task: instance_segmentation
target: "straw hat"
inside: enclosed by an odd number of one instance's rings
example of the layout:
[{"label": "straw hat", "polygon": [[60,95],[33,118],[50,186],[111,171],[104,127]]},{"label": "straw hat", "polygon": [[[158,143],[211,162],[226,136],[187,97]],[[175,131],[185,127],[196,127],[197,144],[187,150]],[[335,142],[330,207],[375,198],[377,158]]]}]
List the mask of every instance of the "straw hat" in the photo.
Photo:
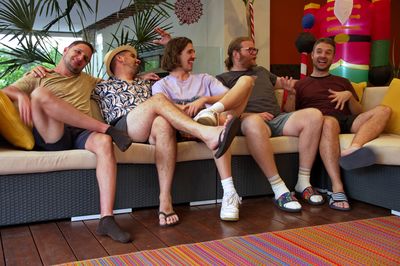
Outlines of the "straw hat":
[{"label": "straw hat", "polygon": [[120,46],[114,49],[109,51],[104,57],[104,62],[106,69],[107,74],[111,77],[112,76],[115,74],[111,72],[110,66],[111,62],[114,57],[114,56],[123,51],[129,51],[136,55],[137,57],[137,52],[135,48],[133,46],[127,45],[122,45],[124,46]]}]

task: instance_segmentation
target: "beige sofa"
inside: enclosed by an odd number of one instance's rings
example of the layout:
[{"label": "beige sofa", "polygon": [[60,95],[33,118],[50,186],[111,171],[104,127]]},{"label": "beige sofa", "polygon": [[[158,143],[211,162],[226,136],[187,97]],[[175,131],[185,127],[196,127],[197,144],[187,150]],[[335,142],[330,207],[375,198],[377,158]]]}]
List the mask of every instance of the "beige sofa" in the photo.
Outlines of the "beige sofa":
[{"label": "beige sofa", "polygon": [[[0,150],[0,226],[6,225],[58,219],[99,213],[99,207],[97,183],[95,173],[96,159],[93,153],[83,150],[73,150],[57,152],[42,152],[17,150],[11,147],[3,146]],[[368,143],[378,155],[378,164],[367,168],[343,172],[346,187],[350,197],[394,210],[400,210],[400,193],[396,192],[400,185],[400,136],[386,134]],[[178,143],[178,156],[173,188],[173,203],[212,203],[221,197],[221,187],[212,154],[204,144],[191,141]],[[157,174],[154,162],[154,146],[145,144],[133,144],[125,153],[115,150],[118,166],[118,182],[115,209],[147,207],[158,205],[158,185]],[[271,194],[273,193],[266,179],[248,152],[244,137],[237,137],[232,144],[233,157],[232,162],[233,174],[238,192],[242,197]],[[277,137],[271,139],[279,171],[288,186],[292,189],[296,183],[298,167],[298,140],[294,137]],[[388,87],[370,87],[365,90],[362,105],[368,109],[378,104]],[[328,178],[323,178],[317,173],[313,178],[317,186],[330,188]],[[340,137],[341,147],[347,147],[353,135],[347,134]]]}]

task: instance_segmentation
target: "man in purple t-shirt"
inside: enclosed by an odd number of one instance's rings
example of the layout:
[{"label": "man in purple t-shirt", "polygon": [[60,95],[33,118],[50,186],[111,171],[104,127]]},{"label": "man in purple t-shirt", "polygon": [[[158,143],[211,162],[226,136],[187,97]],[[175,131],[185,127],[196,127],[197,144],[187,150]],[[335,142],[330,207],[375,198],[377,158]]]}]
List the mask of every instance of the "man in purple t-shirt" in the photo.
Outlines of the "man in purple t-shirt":
[{"label": "man in purple t-shirt", "polygon": [[[332,182],[332,193],[328,193],[329,199],[329,206],[334,209],[343,210],[349,210],[350,206],[346,197],[340,175],[339,161],[342,167],[347,170],[367,166],[375,163],[375,155],[371,149],[362,145],[378,137],[383,130],[391,114],[391,108],[380,105],[368,111],[362,113],[362,109],[357,96],[351,84],[347,79],[329,74],[329,69],[332,63],[335,52],[335,45],[332,39],[328,38],[323,38],[318,40],[314,45],[311,56],[313,63],[313,71],[310,77],[300,80],[295,84],[296,96],[296,109],[310,107],[318,108],[324,114],[324,121],[319,148],[321,157],[323,162]],[[339,139],[339,133],[354,133],[355,135],[350,146],[340,152]]]}]

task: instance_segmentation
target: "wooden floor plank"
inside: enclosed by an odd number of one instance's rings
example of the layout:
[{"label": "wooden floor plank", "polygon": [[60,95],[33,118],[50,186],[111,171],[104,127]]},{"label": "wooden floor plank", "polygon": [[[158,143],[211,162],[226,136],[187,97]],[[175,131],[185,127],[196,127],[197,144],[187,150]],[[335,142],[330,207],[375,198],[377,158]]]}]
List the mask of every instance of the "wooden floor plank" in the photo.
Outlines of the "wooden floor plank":
[{"label": "wooden floor plank", "polygon": [[133,238],[133,243],[123,244],[114,241],[107,237],[96,236],[95,231],[99,220],[80,222],[61,221],[11,227],[0,228],[0,266],[19,265],[47,265],[76,260],[83,260],[144,250],[159,248],[181,244],[192,243],[243,235],[291,229],[300,227],[342,222],[386,216],[390,215],[390,210],[356,201],[351,202],[353,209],[347,213],[330,209],[327,203],[322,206],[315,207],[302,202],[303,211],[297,214],[289,213],[280,210],[273,204],[272,197],[259,197],[257,198],[245,198],[240,208],[240,220],[236,222],[224,222],[219,219],[220,204],[216,204],[193,207],[186,205],[175,206],[175,210],[180,218],[180,224],[169,228],[159,227],[158,222],[157,208],[135,210],[130,214],[115,215],[116,220],[122,228],[130,232]]},{"label": "wooden floor plank", "polygon": [[57,264],[64,263],[77,260],[61,232],[55,223],[41,223],[30,226],[31,232],[41,258],[44,265],[52,265]]},{"label": "wooden floor plank", "polygon": [[19,226],[15,227],[11,227],[2,229],[0,230],[2,239],[5,262],[7,266],[20,265],[42,265],[41,259],[37,250],[28,226]]},{"label": "wooden floor plank", "polygon": [[172,246],[176,245],[181,244],[193,243],[195,240],[179,231],[177,226],[171,227],[163,227],[159,226],[158,219],[157,209],[153,208],[154,209],[146,209],[134,211],[132,214],[133,217],[144,226],[160,239],[168,246]]},{"label": "wooden floor plank", "polygon": [[83,260],[93,258],[97,258],[101,257],[108,256],[107,252],[105,250],[90,231],[83,222],[74,222],[67,221],[63,222],[59,222],[57,223],[65,238],[75,255],[78,260]]},{"label": "wooden floor plank", "polygon": [[[138,250],[132,242],[126,243],[122,243],[114,241],[110,238],[106,236],[98,236],[95,232],[99,222],[99,220],[92,220],[88,221],[85,221],[85,223],[92,233],[97,239],[109,255],[114,255],[128,253],[138,251]],[[133,221],[133,218],[128,214],[123,214],[121,215],[115,215],[115,219],[122,229],[130,233],[132,238],[132,231],[133,229],[131,224],[128,220]]]}]

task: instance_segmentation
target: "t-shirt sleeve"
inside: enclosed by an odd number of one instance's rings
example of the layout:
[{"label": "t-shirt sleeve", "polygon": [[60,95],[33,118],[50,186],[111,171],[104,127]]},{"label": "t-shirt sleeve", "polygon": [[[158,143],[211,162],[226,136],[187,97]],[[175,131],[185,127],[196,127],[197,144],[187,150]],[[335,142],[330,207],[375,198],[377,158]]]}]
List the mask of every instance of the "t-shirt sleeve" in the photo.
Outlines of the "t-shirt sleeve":
[{"label": "t-shirt sleeve", "polygon": [[267,70],[265,71],[268,71],[271,83],[272,83],[274,87],[276,83],[277,82],[277,78],[279,78],[274,74],[272,73]]},{"label": "t-shirt sleeve", "polygon": [[223,83],[216,78],[210,75],[206,74],[206,79],[211,95],[211,96],[220,95],[226,93],[228,90],[228,88],[222,84]]},{"label": "t-shirt sleeve", "polygon": [[168,94],[167,94],[163,85],[163,81],[164,82],[162,79],[158,81],[153,84],[151,88],[152,95],[154,95],[160,93],[164,94],[164,95],[168,96]]}]

